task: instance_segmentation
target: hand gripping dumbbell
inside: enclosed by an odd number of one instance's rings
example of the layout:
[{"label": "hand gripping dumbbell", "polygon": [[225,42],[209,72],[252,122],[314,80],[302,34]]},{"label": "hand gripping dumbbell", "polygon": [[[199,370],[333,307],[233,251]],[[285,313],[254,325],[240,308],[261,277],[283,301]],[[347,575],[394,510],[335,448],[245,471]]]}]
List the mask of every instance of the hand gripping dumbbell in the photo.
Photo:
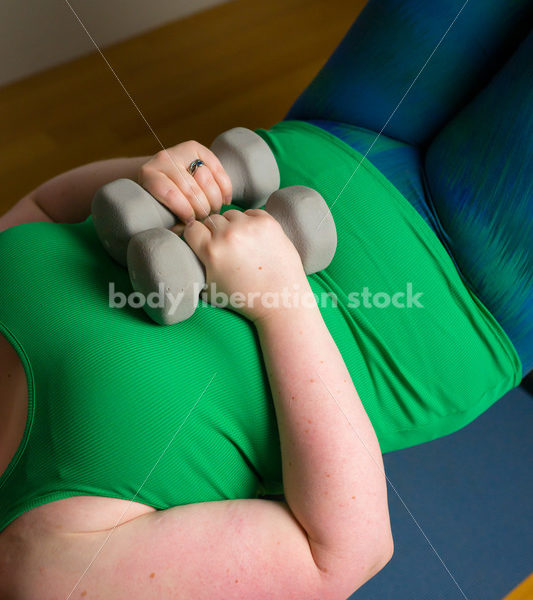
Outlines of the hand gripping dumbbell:
[{"label": "hand gripping dumbbell", "polygon": [[[94,225],[99,238],[110,255],[122,265],[126,266],[127,247],[130,240],[135,234],[155,227],[171,228],[180,221],[177,217],[143,188],[130,179],[118,179],[100,188],[93,197],[91,209]],[[253,131],[242,127],[236,127],[225,132],[216,137],[210,148],[220,161],[232,183],[232,203],[243,208],[257,208],[264,205],[271,193],[280,187],[280,175],[275,158],[267,143]]]},{"label": "hand gripping dumbbell", "polygon": [[[200,294],[206,283],[204,267],[188,244],[175,233],[164,228],[154,228],[137,234],[132,237],[127,249],[127,261],[130,277],[134,290],[141,293],[145,299],[158,296],[158,303],[145,302],[143,309],[158,324],[172,324],[185,320],[193,314],[198,303]],[[264,207],[279,223],[298,251],[306,274],[310,274],[326,268],[330,263],[336,250],[337,238],[334,222],[326,202],[319,193],[308,187],[296,185],[278,190],[271,194]]]}]

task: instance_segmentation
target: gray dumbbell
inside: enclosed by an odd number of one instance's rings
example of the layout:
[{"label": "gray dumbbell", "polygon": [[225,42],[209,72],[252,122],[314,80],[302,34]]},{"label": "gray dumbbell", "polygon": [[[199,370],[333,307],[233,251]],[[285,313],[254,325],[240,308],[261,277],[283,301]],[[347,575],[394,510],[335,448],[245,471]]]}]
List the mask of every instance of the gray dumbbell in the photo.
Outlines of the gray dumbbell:
[{"label": "gray dumbbell", "polygon": [[[91,211],[95,229],[102,243],[110,255],[122,265],[126,266],[127,244],[134,235],[145,230],[158,227],[169,228],[177,224],[179,220],[174,214],[139,185],[130,179],[119,179],[103,186],[97,191],[92,201]],[[232,203],[245,208],[256,208],[262,206],[271,193],[280,187],[280,175],[275,158],[267,143],[253,131],[242,127],[236,127],[217,136],[210,147],[220,161],[231,180],[233,191]]]},{"label": "gray dumbbell", "polygon": [[[131,238],[127,251],[127,260],[130,279],[134,290],[141,293],[145,301],[144,309],[155,322],[168,325],[182,321],[190,317],[196,309],[201,291],[205,285],[205,271],[203,265],[188,244],[176,234],[165,228],[154,228],[137,234]],[[271,194],[264,207],[281,225],[284,231],[299,252],[306,275],[326,268],[330,263],[336,250],[337,238],[335,224],[326,202],[319,193],[308,187],[295,185],[281,189]]]}]

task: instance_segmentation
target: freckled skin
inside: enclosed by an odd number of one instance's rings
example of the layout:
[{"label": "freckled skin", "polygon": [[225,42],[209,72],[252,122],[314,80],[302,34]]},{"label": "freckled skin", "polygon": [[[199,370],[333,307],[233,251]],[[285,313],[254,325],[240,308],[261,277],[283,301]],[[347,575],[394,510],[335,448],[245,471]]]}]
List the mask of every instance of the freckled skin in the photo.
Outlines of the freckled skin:
[{"label": "freckled skin", "polygon": [[259,265],[258,270],[262,270],[262,266],[260,266]]},{"label": "freckled skin", "polygon": [[150,578],[154,578],[155,577],[155,573],[153,571],[150,575]]},{"label": "freckled skin", "polygon": [[315,380],[311,378],[310,381],[310,382],[314,382]]}]

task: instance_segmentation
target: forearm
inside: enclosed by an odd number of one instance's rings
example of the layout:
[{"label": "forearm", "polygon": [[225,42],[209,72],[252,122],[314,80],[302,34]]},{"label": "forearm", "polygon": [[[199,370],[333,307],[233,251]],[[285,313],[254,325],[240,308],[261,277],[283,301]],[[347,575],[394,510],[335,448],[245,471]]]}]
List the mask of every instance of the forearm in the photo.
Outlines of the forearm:
[{"label": "forearm", "polygon": [[97,189],[109,182],[119,178],[128,178],[136,181],[140,166],[149,160],[150,156],[127,158],[117,158],[93,162],[73,169],[63,173],[47,181],[31,192],[26,198],[30,197],[44,213],[54,221],[68,223],[81,222],[89,216],[92,199]]},{"label": "forearm", "polygon": [[[270,381],[280,435],[285,497],[293,513],[307,533],[316,562],[320,566],[331,564],[332,556],[347,558],[353,556],[360,557],[353,567],[368,570],[393,551],[383,464],[378,441],[342,358],[322,318],[318,306],[301,308],[273,313],[272,317],[256,324]],[[361,565],[360,556],[368,557],[369,564]]]}]

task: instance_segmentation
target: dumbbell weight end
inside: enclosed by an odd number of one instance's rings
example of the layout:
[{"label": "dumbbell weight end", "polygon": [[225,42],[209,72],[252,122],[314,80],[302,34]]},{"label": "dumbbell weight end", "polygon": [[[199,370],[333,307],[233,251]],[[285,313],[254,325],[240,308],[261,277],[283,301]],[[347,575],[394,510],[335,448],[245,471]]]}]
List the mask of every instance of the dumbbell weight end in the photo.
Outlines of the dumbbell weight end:
[{"label": "dumbbell weight end", "polygon": [[200,292],[205,285],[205,271],[201,262],[186,242],[168,229],[158,228],[141,232],[132,237],[127,249],[127,261],[130,278],[134,290],[143,295],[144,309],[153,320],[162,325],[173,324],[188,318],[193,314],[198,304]]}]

